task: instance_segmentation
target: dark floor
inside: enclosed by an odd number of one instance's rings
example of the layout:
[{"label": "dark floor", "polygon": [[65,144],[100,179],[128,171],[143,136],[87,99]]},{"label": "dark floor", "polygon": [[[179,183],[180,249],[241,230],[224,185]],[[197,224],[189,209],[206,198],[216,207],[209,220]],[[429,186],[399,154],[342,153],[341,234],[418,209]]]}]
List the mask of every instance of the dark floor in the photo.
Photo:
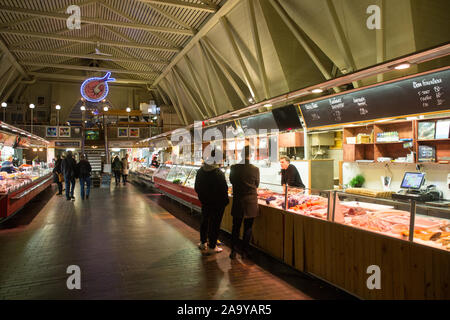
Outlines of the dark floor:
[{"label": "dark floor", "polygon": [[[223,253],[213,256],[202,256],[197,246],[199,235],[194,227],[196,219],[189,216],[183,208],[152,191],[128,185],[117,187],[93,189],[90,200],[70,202],[63,197],[54,196],[54,189],[48,189],[44,192],[14,217],[0,225],[0,299],[347,299],[351,297],[314,279],[272,262],[270,258],[259,255],[254,258],[257,264],[239,259],[231,261],[228,257],[229,250],[225,245]],[[69,275],[65,272],[69,265],[78,265],[81,270],[81,290],[68,290],[66,284]],[[176,214],[178,218],[169,213],[167,209]]]}]

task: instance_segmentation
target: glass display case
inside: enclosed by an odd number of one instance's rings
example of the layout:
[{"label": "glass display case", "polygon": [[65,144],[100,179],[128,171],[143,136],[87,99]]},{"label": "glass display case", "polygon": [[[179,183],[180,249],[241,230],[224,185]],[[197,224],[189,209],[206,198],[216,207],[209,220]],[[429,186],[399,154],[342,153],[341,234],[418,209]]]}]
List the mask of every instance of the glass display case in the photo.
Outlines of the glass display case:
[{"label": "glass display case", "polygon": [[52,172],[51,168],[44,167],[38,166],[22,165],[19,169],[19,171],[9,174],[5,172],[0,172],[0,194],[8,194],[12,192],[16,191],[26,186],[43,177],[48,175]]},{"label": "glass display case", "polygon": [[187,187],[194,188],[195,186],[195,181],[196,175],[199,169],[199,167],[193,167],[193,168],[190,173],[185,183],[183,184]]},{"label": "glass display case", "polygon": [[174,165],[168,164],[162,164],[156,171],[154,174],[154,178],[159,178],[165,180],[168,176],[169,172],[171,171],[172,167],[176,167]]},{"label": "glass display case", "polygon": [[450,251],[450,208],[441,208],[428,204],[412,202],[401,202],[396,200],[386,199],[374,199],[367,197],[356,195],[350,195],[344,192],[337,192],[333,196],[335,200],[332,221],[397,238],[412,241],[426,245]]}]

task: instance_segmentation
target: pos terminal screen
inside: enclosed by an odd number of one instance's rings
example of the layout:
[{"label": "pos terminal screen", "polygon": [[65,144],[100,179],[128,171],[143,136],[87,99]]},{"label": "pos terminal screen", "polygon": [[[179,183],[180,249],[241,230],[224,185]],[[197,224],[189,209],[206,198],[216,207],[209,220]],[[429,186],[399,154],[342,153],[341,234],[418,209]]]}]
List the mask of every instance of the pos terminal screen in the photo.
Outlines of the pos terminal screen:
[{"label": "pos terminal screen", "polygon": [[414,172],[406,172],[404,176],[401,184],[401,188],[410,189],[420,189],[421,186],[424,180],[425,175],[424,173]]}]

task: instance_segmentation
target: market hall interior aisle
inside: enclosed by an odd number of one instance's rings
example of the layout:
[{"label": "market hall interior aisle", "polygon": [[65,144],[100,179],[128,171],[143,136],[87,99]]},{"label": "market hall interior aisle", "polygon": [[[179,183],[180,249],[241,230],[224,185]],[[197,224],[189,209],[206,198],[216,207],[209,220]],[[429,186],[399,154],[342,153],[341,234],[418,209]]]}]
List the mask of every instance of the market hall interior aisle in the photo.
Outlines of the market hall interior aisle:
[{"label": "market hall interior aisle", "polygon": [[[90,200],[80,201],[78,183],[74,202],[66,201],[64,197],[53,196],[55,189],[49,189],[11,220],[0,226],[0,299],[309,299],[310,297],[256,265],[243,264],[240,260],[230,261],[228,247],[220,255],[204,257],[197,248],[199,233],[173,216],[132,185],[92,189]],[[65,283],[70,275],[65,272],[69,265],[78,265],[81,269],[81,290],[68,290]]]}]

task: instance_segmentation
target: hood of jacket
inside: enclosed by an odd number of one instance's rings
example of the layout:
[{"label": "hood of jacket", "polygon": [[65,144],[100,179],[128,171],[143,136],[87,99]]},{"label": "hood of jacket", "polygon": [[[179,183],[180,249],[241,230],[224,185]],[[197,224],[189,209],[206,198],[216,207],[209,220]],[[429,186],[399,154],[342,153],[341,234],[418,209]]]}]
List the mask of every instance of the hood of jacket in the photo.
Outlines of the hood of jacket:
[{"label": "hood of jacket", "polygon": [[220,167],[216,164],[211,164],[213,165],[208,164],[205,162],[202,167],[205,172],[209,172],[214,170],[218,168]]}]

